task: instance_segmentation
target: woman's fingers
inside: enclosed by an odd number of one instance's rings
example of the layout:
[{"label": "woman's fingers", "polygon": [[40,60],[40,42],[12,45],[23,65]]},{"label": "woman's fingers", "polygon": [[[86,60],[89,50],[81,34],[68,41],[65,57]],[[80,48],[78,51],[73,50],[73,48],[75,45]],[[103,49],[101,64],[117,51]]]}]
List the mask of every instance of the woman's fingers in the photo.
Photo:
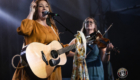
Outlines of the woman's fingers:
[{"label": "woman's fingers", "polygon": [[107,46],[107,51],[111,51],[114,47],[112,43],[109,43]]},{"label": "woman's fingers", "polygon": [[30,5],[30,12],[35,12],[35,10],[36,4],[34,0],[33,0]]}]

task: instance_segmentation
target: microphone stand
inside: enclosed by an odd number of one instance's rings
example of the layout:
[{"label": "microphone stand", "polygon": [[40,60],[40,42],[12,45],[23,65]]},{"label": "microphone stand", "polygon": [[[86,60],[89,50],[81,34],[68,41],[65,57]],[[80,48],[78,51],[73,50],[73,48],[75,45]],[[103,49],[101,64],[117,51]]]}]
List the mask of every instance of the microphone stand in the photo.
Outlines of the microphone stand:
[{"label": "microphone stand", "polygon": [[56,21],[55,17],[52,17],[55,21],[59,23],[61,26],[65,28],[65,31],[69,31],[73,36],[75,34],[70,30],[57,20]]}]

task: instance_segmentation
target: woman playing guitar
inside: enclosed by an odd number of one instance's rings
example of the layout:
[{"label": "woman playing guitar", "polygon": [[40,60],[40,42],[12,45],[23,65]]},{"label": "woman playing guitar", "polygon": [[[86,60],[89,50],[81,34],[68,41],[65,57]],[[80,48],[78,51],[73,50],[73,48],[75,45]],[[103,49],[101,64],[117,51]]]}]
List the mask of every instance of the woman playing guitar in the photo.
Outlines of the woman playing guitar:
[{"label": "woman playing guitar", "polygon": [[[21,22],[21,26],[17,28],[17,30],[18,34],[24,36],[25,41],[25,45],[27,45],[33,42],[39,42],[43,44],[48,44],[53,41],[55,41],[53,40],[59,41],[59,37],[58,30],[53,20],[51,15],[44,15],[43,13],[46,11],[52,12],[52,11],[49,4],[47,0],[38,0],[34,1],[34,0],[31,3],[30,7],[30,11],[29,14],[26,19],[25,19]],[[43,80],[36,77],[31,77],[29,72],[27,68],[25,66],[24,68],[18,69],[16,69],[14,74],[12,80]],[[46,80],[62,80],[61,69],[61,67],[57,67],[54,71],[49,77],[43,79]],[[19,62],[18,67],[21,67],[21,63],[20,64]],[[63,45],[63,47],[68,46],[68,43],[67,45]]]}]

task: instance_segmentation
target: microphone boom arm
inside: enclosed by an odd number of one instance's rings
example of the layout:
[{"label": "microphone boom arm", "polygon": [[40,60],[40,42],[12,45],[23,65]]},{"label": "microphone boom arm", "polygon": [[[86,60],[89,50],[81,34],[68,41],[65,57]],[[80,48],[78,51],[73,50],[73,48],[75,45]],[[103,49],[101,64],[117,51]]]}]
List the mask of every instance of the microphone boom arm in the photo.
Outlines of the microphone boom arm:
[{"label": "microphone boom arm", "polygon": [[65,28],[65,31],[69,31],[73,36],[75,34],[70,30],[57,20],[54,18],[54,17],[53,15],[53,19]]}]

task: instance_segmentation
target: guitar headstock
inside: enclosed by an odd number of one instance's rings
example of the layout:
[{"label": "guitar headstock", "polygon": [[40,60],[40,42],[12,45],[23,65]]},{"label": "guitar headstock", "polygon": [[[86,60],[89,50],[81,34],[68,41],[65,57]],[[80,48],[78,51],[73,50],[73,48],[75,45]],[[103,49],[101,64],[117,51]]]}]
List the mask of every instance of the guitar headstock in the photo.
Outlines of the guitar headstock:
[{"label": "guitar headstock", "polygon": [[97,32],[95,32],[89,35],[91,36],[87,38],[88,43],[90,41],[95,41],[96,40],[96,36]]}]

